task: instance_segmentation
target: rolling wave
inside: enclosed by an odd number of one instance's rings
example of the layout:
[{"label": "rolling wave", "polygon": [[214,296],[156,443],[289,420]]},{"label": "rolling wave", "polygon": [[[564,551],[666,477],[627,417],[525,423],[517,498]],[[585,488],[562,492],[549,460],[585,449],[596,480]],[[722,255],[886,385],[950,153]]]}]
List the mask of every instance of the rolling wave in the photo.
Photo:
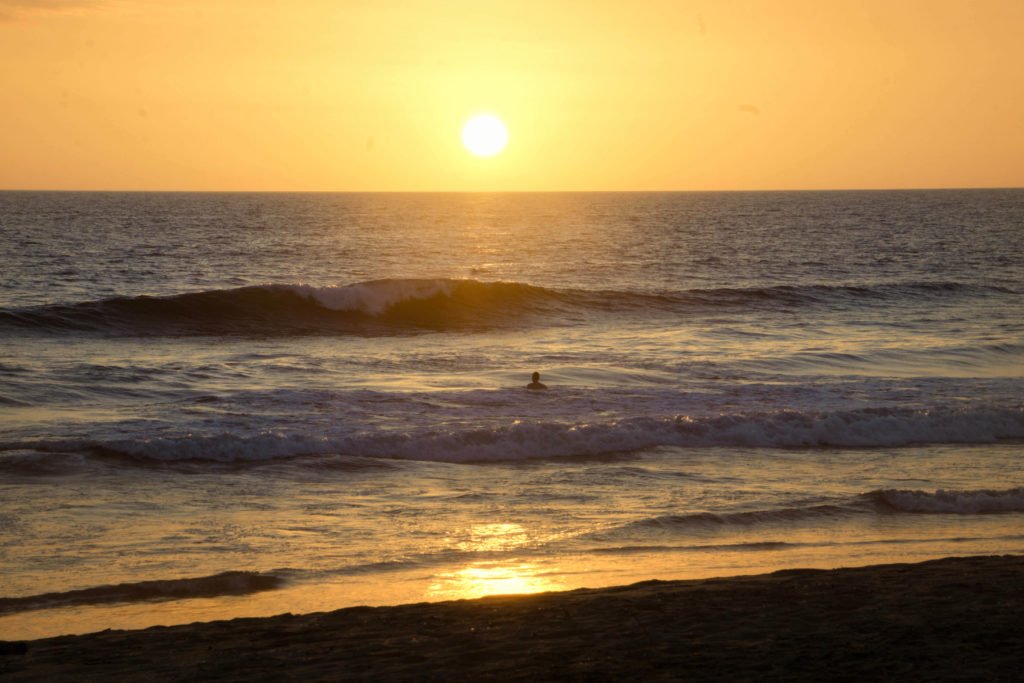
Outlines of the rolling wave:
[{"label": "rolling wave", "polygon": [[68,606],[183,599],[232,595],[242,595],[276,589],[284,585],[284,579],[273,575],[238,571],[230,571],[210,576],[184,579],[155,580],[100,586],[83,589],[20,597],[0,598],[0,614]]},{"label": "rolling wave", "polygon": [[629,523],[630,528],[644,527],[658,529],[729,526],[751,526],[768,523],[791,522],[814,518],[836,517],[846,515],[857,511],[855,506],[823,504],[810,506],[726,513],[703,512],[681,515],[665,515],[644,519]]},{"label": "rolling wave", "polygon": [[116,335],[332,334],[386,335],[429,330],[480,329],[522,325],[533,317],[568,320],[590,313],[681,313],[727,307],[743,309],[783,308],[813,305],[846,305],[863,302],[1014,293],[1006,288],[948,282],[894,283],[859,286],[818,285],[697,289],[660,293],[612,291],[559,290],[515,282],[492,282],[446,278],[376,280],[335,287],[317,287],[299,284],[275,284],[192,292],[169,296],[125,296],[95,301],[0,310],[0,329],[38,331],[53,333],[86,331]]},{"label": "rolling wave", "polygon": [[196,292],[164,297],[120,297],[76,304],[49,305],[23,309],[0,311],[0,327],[40,330],[49,332],[80,331],[133,335],[314,334],[391,334],[406,331],[490,327],[500,324],[503,315],[523,316],[534,310],[546,310],[557,304],[558,296],[554,291],[517,283],[441,280],[381,280],[340,287],[317,288],[306,285],[268,285]]},{"label": "rolling wave", "polygon": [[[594,537],[609,538],[624,534],[631,538],[639,531],[670,534],[730,527],[758,527],[768,525],[787,525],[809,522],[816,523],[862,515],[915,514],[978,515],[1024,512],[1024,487],[1002,490],[875,490],[843,500],[799,506],[722,513],[700,512],[644,518],[589,534]],[[765,543],[765,549],[775,549],[787,544]],[[708,548],[720,547],[710,544]]]},{"label": "rolling wave", "polygon": [[872,503],[884,509],[899,513],[936,514],[987,514],[1007,512],[1024,512],[1024,488],[1019,487],[1005,490],[938,490],[934,492],[915,490],[877,490],[864,495]]},{"label": "rolling wave", "polygon": [[23,455],[26,451],[61,453],[90,451],[100,455],[161,462],[198,461],[229,463],[257,462],[302,456],[383,458],[420,461],[463,462],[508,461],[596,456],[667,446],[699,448],[728,446],[795,449],[896,447],[930,443],[985,443],[1024,439],[1024,406],[1009,408],[938,409],[926,410],[879,408],[832,412],[794,411],[723,415],[707,417],[636,418],[584,424],[538,421],[517,421],[501,427],[469,427],[401,432],[347,432],[341,427],[315,435],[269,431],[246,437],[234,433],[104,441],[22,441],[0,444],[0,449],[22,456],[0,458],[0,470],[40,466]]}]

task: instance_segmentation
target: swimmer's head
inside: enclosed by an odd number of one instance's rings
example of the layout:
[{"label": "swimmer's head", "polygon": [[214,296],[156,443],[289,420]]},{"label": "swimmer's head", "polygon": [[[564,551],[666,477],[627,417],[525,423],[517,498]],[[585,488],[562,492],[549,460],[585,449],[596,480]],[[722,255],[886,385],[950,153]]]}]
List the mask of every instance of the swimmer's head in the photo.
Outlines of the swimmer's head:
[{"label": "swimmer's head", "polygon": [[532,375],[532,381],[534,382],[538,382],[540,378],[540,376],[539,372],[534,372]]}]

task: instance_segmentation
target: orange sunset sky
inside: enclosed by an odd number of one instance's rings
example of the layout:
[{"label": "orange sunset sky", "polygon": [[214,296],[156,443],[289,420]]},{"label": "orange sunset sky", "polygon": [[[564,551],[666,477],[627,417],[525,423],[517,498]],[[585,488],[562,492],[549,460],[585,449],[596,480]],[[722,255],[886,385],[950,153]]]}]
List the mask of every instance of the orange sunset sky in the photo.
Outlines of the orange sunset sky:
[{"label": "orange sunset sky", "polygon": [[[319,0],[0,0],[0,189],[415,191],[457,190],[700,190],[1023,186],[1024,182],[1024,3],[1020,0],[651,1],[459,0],[351,2]],[[490,159],[473,156],[463,147],[459,133],[468,116],[481,111],[496,113],[509,127],[508,147]]]}]

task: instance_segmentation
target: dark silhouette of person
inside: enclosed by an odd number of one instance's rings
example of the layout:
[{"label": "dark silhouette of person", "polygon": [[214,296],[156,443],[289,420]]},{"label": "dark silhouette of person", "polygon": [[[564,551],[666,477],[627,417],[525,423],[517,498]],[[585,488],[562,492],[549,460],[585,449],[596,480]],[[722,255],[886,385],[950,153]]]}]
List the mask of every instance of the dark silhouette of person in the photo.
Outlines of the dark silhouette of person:
[{"label": "dark silhouette of person", "polygon": [[530,390],[546,390],[548,387],[544,384],[540,382],[540,376],[539,372],[534,372],[532,375],[532,382],[525,387]]}]

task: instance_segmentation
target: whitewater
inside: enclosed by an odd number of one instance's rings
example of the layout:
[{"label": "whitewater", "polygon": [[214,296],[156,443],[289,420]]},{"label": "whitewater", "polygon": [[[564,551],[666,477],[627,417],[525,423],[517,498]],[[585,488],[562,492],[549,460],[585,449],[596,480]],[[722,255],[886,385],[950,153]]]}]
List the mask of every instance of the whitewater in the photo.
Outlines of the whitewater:
[{"label": "whitewater", "polygon": [[[1024,190],[881,192],[442,194],[96,193],[0,192],[0,639],[222,618],[668,579],[1024,551],[1024,243]],[[550,390],[525,390],[535,370]]]}]

